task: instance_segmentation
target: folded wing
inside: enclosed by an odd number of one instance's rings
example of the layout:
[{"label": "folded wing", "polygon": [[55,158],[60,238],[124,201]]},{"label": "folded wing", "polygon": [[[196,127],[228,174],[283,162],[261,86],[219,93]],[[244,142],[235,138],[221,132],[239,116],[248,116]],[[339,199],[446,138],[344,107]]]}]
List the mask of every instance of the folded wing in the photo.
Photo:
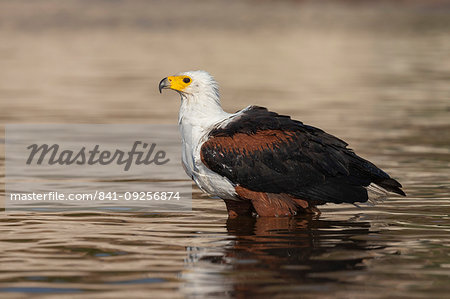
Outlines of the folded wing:
[{"label": "folded wing", "polygon": [[383,171],[370,162],[358,156],[349,148],[345,142],[317,128],[306,125],[289,117],[270,112],[266,108],[252,106],[237,114],[233,119],[211,131],[207,140],[201,147],[201,159],[206,166],[213,171],[227,178],[236,185],[256,192],[281,193],[306,200],[318,204],[329,202],[336,203],[345,203],[364,202],[368,200],[368,195],[366,187],[373,183],[389,191],[404,195],[400,184]]}]

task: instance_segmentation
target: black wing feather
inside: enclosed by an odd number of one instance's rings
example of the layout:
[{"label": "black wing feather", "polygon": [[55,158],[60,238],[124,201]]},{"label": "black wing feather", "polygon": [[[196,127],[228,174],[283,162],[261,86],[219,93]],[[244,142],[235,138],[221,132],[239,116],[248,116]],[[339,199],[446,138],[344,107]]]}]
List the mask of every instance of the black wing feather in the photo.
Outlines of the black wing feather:
[{"label": "black wing feather", "polygon": [[[347,148],[347,143],[319,129],[291,119],[289,116],[279,115],[264,108],[253,106],[245,111],[234,120],[222,127],[218,127],[210,132],[208,141],[202,146],[201,154],[203,162],[213,171],[229,179],[236,184],[254,191],[274,193],[285,193],[317,203],[331,202],[336,203],[343,203],[364,202],[368,200],[368,195],[365,187],[373,182],[389,191],[404,195],[400,184],[383,171],[370,162],[358,156],[351,150]],[[236,134],[246,134],[251,136],[267,130],[283,132],[290,132],[289,138],[257,150],[249,151],[236,147],[221,146],[210,141],[217,137],[232,137]]]}]

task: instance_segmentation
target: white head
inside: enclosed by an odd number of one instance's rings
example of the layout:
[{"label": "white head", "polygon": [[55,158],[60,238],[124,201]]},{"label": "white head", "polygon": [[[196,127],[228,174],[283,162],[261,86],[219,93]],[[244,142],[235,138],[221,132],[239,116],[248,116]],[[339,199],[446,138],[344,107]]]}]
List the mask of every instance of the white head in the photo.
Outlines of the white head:
[{"label": "white head", "polygon": [[171,89],[178,92],[181,96],[182,100],[187,100],[193,104],[197,101],[197,104],[206,104],[203,102],[213,100],[215,103],[220,105],[218,85],[212,76],[206,71],[199,70],[197,71],[189,71],[180,73],[176,75],[167,77],[161,80],[159,84],[159,91],[162,92],[162,89]]},{"label": "white head", "polygon": [[188,71],[172,76],[167,77],[161,80],[159,87],[160,92],[164,89],[171,89],[178,92],[181,96],[181,105],[179,115],[179,124],[195,126],[202,128],[208,127],[229,116],[221,107],[218,88],[218,84],[210,74],[205,71]]}]

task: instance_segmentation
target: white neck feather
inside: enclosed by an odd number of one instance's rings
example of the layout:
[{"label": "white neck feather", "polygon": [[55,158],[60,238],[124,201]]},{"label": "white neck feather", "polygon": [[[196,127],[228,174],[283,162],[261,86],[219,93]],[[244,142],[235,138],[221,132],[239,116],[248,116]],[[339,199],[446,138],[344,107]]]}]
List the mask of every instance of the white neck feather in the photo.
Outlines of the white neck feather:
[{"label": "white neck feather", "polygon": [[181,105],[179,115],[179,125],[182,126],[187,125],[193,127],[200,127],[197,129],[207,130],[219,122],[229,117],[231,115],[224,111],[221,106],[219,96],[216,92],[212,91],[210,92],[192,94],[182,94],[181,99]]}]

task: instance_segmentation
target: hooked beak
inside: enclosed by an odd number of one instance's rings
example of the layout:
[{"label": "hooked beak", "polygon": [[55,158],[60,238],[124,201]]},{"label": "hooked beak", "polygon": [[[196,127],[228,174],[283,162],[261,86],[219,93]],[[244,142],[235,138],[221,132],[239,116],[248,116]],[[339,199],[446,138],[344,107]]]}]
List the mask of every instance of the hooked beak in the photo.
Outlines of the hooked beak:
[{"label": "hooked beak", "polygon": [[159,84],[159,92],[162,93],[162,89],[166,89],[170,88],[171,84],[167,77],[163,79],[162,79]]}]

